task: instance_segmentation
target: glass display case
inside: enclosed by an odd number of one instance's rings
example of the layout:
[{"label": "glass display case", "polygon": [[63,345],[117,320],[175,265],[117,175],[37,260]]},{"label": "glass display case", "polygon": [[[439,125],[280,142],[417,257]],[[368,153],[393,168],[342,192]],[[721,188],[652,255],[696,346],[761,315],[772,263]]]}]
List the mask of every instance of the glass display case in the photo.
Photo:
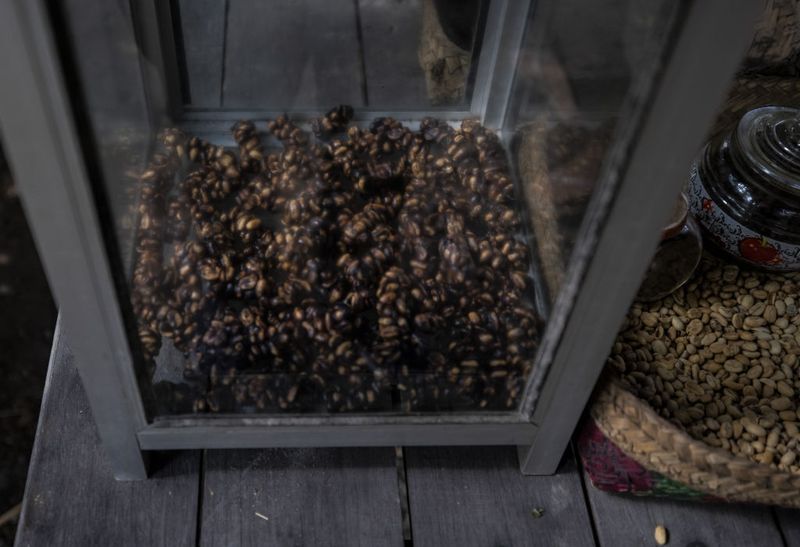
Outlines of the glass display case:
[{"label": "glass display case", "polygon": [[750,1],[429,0],[163,1],[38,0],[0,5],[0,41],[5,82],[0,90],[1,131],[99,430],[119,479],[146,477],[143,454],[151,450],[233,447],[500,444],[519,445],[522,468],[527,473],[553,473],[591,390],[685,178],[685,172],[746,43],[756,8]]}]

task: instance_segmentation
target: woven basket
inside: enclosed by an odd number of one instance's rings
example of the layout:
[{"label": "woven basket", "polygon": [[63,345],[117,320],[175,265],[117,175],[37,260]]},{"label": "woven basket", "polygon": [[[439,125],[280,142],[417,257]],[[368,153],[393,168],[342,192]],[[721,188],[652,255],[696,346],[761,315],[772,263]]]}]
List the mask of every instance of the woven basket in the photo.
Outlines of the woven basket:
[{"label": "woven basket", "polygon": [[471,52],[462,49],[450,40],[441,27],[433,0],[423,0],[422,26],[418,51],[418,60],[424,72],[428,97],[432,105],[446,105],[457,104],[464,100],[468,75],[470,68]]},{"label": "woven basket", "polygon": [[627,456],[646,469],[683,485],[696,492],[731,502],[750,502],[800,508],[800,474],[786,472],[736,456],[725,450],[712,447],[691,437],[686,433],[660,416],[646,403],[627,391],[611,379],[606,381],[599,390],[589,412],[599,430]]},{"label": "woven basket", "polygon": [[736,78],[733,82],[723,109],[717,117],[709,134],[709,139],[715,137],[732,129],[744,113],[756,107],[770,105],[800,108],[800,78],[787,78],[767,76],[749,76]]},{"label": "woven basket", "polygon": [[543,117],[530,123],[520,132],[518,156],[522,192],[530,215],[532,231],[536,236],[537,255],[547,287],[553,294],[557,292],[563,280],[569,253],[574,245],[581,219],[590,199],[595,181],[599,173],[604,152],[610,139],[612,125],[608,123],[590,123],[575,116],[555,121]]},{"label": "woven basket", "polygon": [[798,23],[798,13],[800,13],[800,4],[795,0],[768,0],[756,25],[751,44],[742,65],[743,72],[751,74],[769,75],[787,77],[800,76],[800,27]]}]

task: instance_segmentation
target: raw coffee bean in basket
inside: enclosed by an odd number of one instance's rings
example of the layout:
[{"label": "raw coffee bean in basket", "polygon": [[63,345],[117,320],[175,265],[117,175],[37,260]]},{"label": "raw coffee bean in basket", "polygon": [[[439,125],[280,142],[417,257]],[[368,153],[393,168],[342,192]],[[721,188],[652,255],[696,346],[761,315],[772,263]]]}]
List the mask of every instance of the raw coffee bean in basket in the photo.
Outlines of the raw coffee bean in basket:
[{"label": "raw coffee bean in basket", "polygon": [[613,346],[609,364],[618,374],[624,386],[694,438],[752,460],[794,472],[800,471],[800,399],[798,395],[800,388],[800,314],[799,309],[800,273],[770,274],[751,272],[706,256],[693,278],[675,293],[654,303],[634,303]]}]

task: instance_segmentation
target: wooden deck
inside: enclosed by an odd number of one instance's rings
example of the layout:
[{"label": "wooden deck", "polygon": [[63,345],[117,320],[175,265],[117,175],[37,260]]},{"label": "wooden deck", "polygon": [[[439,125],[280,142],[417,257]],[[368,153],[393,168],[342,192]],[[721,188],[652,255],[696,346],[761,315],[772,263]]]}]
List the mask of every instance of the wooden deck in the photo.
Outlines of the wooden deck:
[{"label": "wooden deck", "polygon": [[148,481],[120,483],[113,478],[97,436],[85,395],[63,335],[56,334],[17,539],[17,546],[69,545],[133,546],[254,545],[301,546],[475,546],[590,545],[615,546],[655,544],[653,534],[656,523],[667,526],[671,545],[775,546],[800,544],[800,512],[757,507],[682,503],[650,498],[634,499],[600,492],[588,485],[571,453],[566,455],[556,476],[526,478],[519,473],[514,447],[217,450],[164,453],[155,457],[153,477]]}]

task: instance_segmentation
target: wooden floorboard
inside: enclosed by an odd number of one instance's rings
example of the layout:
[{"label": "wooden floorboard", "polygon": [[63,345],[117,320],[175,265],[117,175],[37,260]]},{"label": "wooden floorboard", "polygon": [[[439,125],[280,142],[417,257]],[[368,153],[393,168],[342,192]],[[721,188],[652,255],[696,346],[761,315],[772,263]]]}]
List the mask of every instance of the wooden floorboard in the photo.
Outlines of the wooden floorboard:
[{"label": "wooden floorboard", "polygon": [[[463,546],[584,546],[593,544],[591,525],[584,499],[580,478],[570,452],[555,476],[523,476],[519,471],[515,447],[454,447],[448,448],[414,447],[405,450],[412,534],[414,547],[454,545]],[[538,519],[532,512],[539,512]]]},{"label": "wooden floorboard", "polygon": [[116,482],[99,441],[85,394],[63,335],[57,329],[30,468],[16,546],[129,546],[154,545],[195,546],[195,536],[200,454],[196,452],[183,452],[164,455],[154,466],[152,478],[146,481],[130,482]]},{"label": "wooden floorboard", "polygon": [[224,62],[223,108],[253,108],[279,110],[310,108],[325,110],[341,102],[357,107],[363,106],[363,76],[356,22],[355,4],[349,1],[303,0],[275,0],[268,2],[247,2],[239,0],[231,0],[229,5]]},{"label": "wooden floorboard", "polygon": [[403,545],[400,502],[394,448],[334,449],[282,449],[223,451],[208,451],[206,455],[202,505],[201,546],[253,545],[378,547]]},{"label": "wooden floorboard", "polygon": [[[57,328],[16,545],[21,546],[238,545],[401,547],[403,540],[401,497],[394,448],[287,449],[207,451],[202,466],[200,452],[180,452],[160,455],[149,481],[115,482],[97,436],[90,410],[69,349]],[[519,473],[513,447],[405,448],[405,470],[412,538],[414,547],[441,546],[592,545],[596,538],[601,546],[654,545],[653,530],[658,523],[669,529],[669,545],[800,546],[800,511],[751,506],[694,503],[607,494],[588,486],[585,499],[580,476],[570,452],[555,476],[527,478]]]},{"label": "wooden floorboard", "polygon": [[776,519],[784,537],[787,547],[800,547],[800,509],[794,509],[776,508],[774,511]]},{"label": "wooden floorboard", "polygon": [[639,497],[614,494],[600,491],[591,486],[587,479],[587,493],[599,542],[602,547],[616,547],[626,545],[654,545],[654,532],[657,525],[663,525],[668,531],[670,545],[688,546],[769,547],[783,545],[780,532],[769,507],[697,502],[677,501],[653,497]]}]

